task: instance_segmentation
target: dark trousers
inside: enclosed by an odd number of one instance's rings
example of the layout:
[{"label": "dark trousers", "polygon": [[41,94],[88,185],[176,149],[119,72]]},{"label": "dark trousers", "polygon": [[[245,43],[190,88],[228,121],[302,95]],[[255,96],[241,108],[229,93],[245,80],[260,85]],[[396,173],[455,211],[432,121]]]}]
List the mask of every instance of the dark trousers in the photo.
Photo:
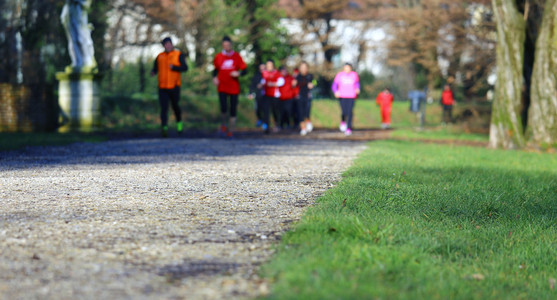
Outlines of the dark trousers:
[{"label": "dark trousers", "polygon": [[299,98],[297,101],[297,105],[299,120],[301,122],[305,120],[310,118],[311,103],[311,99],[307,98]]},{"label": "dark trousers", "polygon": [[451,123],[452,121],[452,110],[453,106],[451,105],[443,105],[443,122],[447,123]]},{"label": "dark trousers", "polygon": [[281,102],[279,98],[271,98],[271,109],[273,116],[273,118],[275,123],[275,127],[280,127],[282,113],[281,108]]},{"label": "dark trousers", "polygon": [[264,96],[258,94],[255,99],[256,103],[256,115],[258,120],[264,120],[263,104],[262,103],[264,100]]},{"label": "dark trousers", "polygon": [[227,94],[221,92],[220,94],[219,92],[220,109],[222,114],[224,114],[228,112],[228,100],[229,98],[230,106],[230,116],[232,117],[236,117],[237,115],[238,99],[238,95]]},{"label": "dark trousers", "polygon": [[168,116],[169,104],[171,105],[175,115],[176,121],[179,122],[181,121],[181,110],[178,104],[180,96],[180,86],[173,89],[163,89],[159,88],[159,103],[161,108],[161,112],[160,116],[161,120],[161,126],[167,126],[168,122]]},{"label": "dark trousers", "polygon": [[288,100],[284,101],[280,101],[281,109],[281,124],[280,122],[282,128],[286,128],[290,126],[290,120],[291,120],[293,116],[292,112],[293,110],[294,100]]},{"label": "dark trousers", "polygon": [[270,114],[271,104],[274,98],[272,97],[267,96],[263,96],[263,98],[261,102],[261,108],[263,117],[262,119],[263,123],[269,126],[270,128]]},{"label": "dark trousers", "polygon": [[354,106],[355,99],[351,98],[341,98],[339,99],[342,113],[341,117],[342,121],[347,123],[347,128],[352,129],[353,110]]}]

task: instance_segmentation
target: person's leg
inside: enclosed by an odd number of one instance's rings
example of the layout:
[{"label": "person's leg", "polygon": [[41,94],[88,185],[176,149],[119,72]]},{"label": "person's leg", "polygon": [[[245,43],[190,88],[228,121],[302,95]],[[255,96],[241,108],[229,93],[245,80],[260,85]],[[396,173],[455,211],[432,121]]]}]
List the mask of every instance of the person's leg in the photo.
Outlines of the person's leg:
[{"label": "person's leg", "polygon": [[182,132],[183,128],[182,118],[182,114],[181,109],[179,105],[180,95],[180,87],[177,87],[173,89],[172,88],[171,93],[170,100],[177,124],[177,130],[178,132]]},{"label": "person's leg", "polygon": [[168,133],[168,115],[169,103],[170,99],[169,90],[165,89],[159,89],[159,94],[160,114],[161,124],[163,136],[166,136]]},{"label": "person's leg", "polygon": [[345,100],[346,104],[347,124],[347,129],[351,130],[352,128],[353,113],[354,103],[355,103],[354,99],[347,99]]},{"label": "person's leg", "polygon": [[264,118],[263,104],[262,103],[264,100],[264,96],[260,95],[257,95],[255,101],[256,99],[256,107],[257,105],[256,111],[256,115],[259,121],[263,122]]},{"label": "person's leg", "polygon": [[300,117],[298,113],[297,104],[300,100],[297,98],[295,98],[290,101],[291,102],[289,108],[290,106],[289,114],[290,118],[289,121],[289,125],[291,120],[293,122],[292,124],[295,129],[300,123],[303,118]]},{"label": "person's leg", "polygon": [[272,98],[271,107],[272,105],[272,110],[275,126],[276,130],[277,129],[280,127],[281,117],[280,99],[276,98]]},{"label": "person's leg", "polygon": [[293,101],[295,100],[289,100],[285,101],[282,101],[283,108],[282,113],[282,118],[286,127],[290,127],[290,122],[293,116],[292,113]]},{"label": "person's leg", "polygon": [[448,122],[452,123],[453,122],[452,111],[453,106],[452,105],[448,105]]},{"label": "person's leg", "polygon": [[390,127],[391,121],[391,115],[392,107],[388,106],[389,105],[383,105],[385,106],[381,106],[382,127],[384,129]]},{"label": "person's leg", "polygon": [[299,117],[300,124],[300,128],[302,131],[307,129],[306,126],[306,112],[307,106],[306,99],[302,98],[299,98],[296,103],[297,109],[297,113]]},{"label": "person's leg", "polygon": [[380,108],[381,114],[381,125],[382,129],[386,129],[387,125],[386,125],[387,120],[387,116],[385,106],[381,106]]},{"label": "person's leg", "polygon": [[267,96],[262,97],[261,106],[263,116],[262,120],[263,122],[262,129],[267,133],[269,132],[270,124],[270,110],[272,98]]},{"label": "person's leg", "polygon": [[220,131],[221,135],[226,133],[228,129],[226,125],[227,113],[228,109],[227,104],[228,106],[228,100],[227,102],[228,95],[224,93],[220,92],[219,93],[219,101],[220,105],[221,121]]},{"label": "person's leg", "polygon": [[311,132],[313,130],[313,126],[311,122],[311,114],[312,100],[313,99],[309,98],[305,101],[307,101],[306,115],[304,116],[305,120],[306,128],[308,132]]},{"label": "person's leg", "polygon": [[339,127],[340,131],[345,132],[348,127],[347,122],[346,124],[349,111],[349,103],[350,99],[341,98],[340,100],[339,98],[341,109],[341,123]]},{"label": "person's leg", "polygon": [[234,131],[237,118],[238,96],[239,95],[229,95],[230,101],[230,115],[228,132],[228,136],[230,137],[232,136],[232,132]]},{"label": "person's leg", "polygon": [[347,107],[346,103],[346,99],[342,98],[340,98],[339,101],[341,109],[341,121],[344,122],[346,121],[346,117],[347,111],[346,112]]}]

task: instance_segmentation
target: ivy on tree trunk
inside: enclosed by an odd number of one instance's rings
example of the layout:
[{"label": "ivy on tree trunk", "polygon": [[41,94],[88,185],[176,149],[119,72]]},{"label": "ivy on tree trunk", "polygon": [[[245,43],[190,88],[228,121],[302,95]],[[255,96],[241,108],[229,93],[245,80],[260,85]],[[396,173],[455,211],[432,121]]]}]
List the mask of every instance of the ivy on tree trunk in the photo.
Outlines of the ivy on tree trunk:
[{"label": "ivy on tree trunk", "polygon": [[524,46],[526,23],[522,15],[518,10],[514,0],[492,0],[492,4],[497,25],[497,49],[496,53],[497,63],[497,82],[495,88],[495,98],[493,106],[490,133],[490,147],[497,148],[513,149],[523,147],[525,143],[524,133],[521,118],[521,103],[523,87],[523,70]]}]

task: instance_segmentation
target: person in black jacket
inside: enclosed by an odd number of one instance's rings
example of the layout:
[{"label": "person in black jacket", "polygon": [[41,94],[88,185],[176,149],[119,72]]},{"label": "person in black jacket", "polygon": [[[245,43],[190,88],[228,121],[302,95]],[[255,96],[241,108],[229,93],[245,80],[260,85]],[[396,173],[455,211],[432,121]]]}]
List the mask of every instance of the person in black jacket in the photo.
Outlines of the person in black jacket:
[{"label": "person in black jacket", "polygon": [[313,130],[313,126],[310,119],[311,111],[311,104],[312,98],[311,91],[314,87],[314,79],[313,75],[309,73],[309,67],[307,62],[301,62],[299,69],[299,73],[296,77],[296,83],[299,90],[299,97],[297,101],[298,105],[298,113],[300,124],[300,135],[305,135]]},{"label": "person in black jacket", "polygon": [[263,116],[263,112],[262,108],[261,101],[263,101],[264,93],[264,89],[261,83],[262,79],[262,74],[265,69],[265,64],[260,64],[258,69],[252,78],[249,90],[249,97],[250,101],[255,99],[255,110],[257,118],[257,122],[256,126],[259,127],[262,125]]}]

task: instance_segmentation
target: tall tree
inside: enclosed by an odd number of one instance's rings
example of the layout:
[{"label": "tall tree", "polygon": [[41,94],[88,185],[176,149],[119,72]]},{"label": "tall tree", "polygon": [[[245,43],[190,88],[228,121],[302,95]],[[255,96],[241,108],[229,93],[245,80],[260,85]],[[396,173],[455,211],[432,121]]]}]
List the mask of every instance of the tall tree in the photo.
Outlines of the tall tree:
[{"label": "tall tree", "polygon": [[555,144],[557,140],[557,96],[555,92],[557,81],[554,70],[557,65],[557,37],[555,31],[557,29],[555,13],[557,9],[555,0],[492,0],[496,17],[498,38],[497,49],[497,72],[498,78],[492,116],[492,121],[490,133],[490,146],[513,149],[523,147],[527,145],[537,146],[543,143]]},{"label": "tall tree", "polygon": [[535,59],[531,84],[531,105],[529,111],[528,122],[530,127],[529,134],[529,141],[535,144],[557,144],[557,69],[557,0],[546,0],[543,17],[536,44]]},{"label": "tall tree", "polygon": [[508,149],[523,147],[525,144],[525,140],[521,115],[521,103],[523,87],[523,79],[524,47],[526,23],[523,15],[519,12],[515,1],[505,0],[492,0],[492,4],[497,25],[497,48],[496,52],[497,62],[497,82],[495,88],[495,100],[493,104],[491,125],[490,126],[490,147],[500,147]]}]

